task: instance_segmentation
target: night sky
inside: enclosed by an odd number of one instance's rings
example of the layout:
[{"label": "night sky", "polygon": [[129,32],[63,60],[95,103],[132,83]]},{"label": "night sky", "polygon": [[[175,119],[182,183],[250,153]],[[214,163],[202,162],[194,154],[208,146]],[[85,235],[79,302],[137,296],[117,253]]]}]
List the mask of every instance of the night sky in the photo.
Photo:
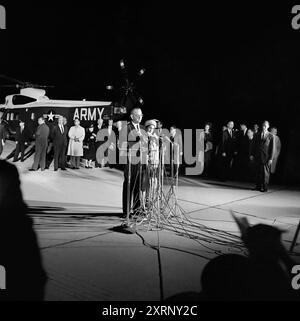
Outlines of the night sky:
[{"label": "night sky", "polygon": [[[218,127],[229,120],[246,121],[250,125],[255,121],[260,122],[266,118],[283,129],[291,119],[295,122],[300,102],[300,30],[293,30],[291,26],[291,5],[259,4],[242,4],[238,2],[205,5],[200,1],[192,5],[187,2],[175,3],[158,1],[113,3],[104,5],[101,1],[62,4],[52,2],[46,3],[25,1],[21,3],[10,1],[6,3],[7,19],[7,30],[0,30],[1,44],[1,73],[19,79],[36,83],[56,86],[46,91],[49,98],[64,99],[112,100],[112,94],[104,89],[107,84],[120,85],[121,77],[119,60],[123,58],[132,79],[141,67],[146,68],[146,73],[136,84],[145,102],[143,109],[146,118],[160,118],[168,125],[174,123],[183,128],[202,128],[204,121],[213,121]],[[1,100],[14,89],[1,88]],[[0,80],[0,84],[7,84],[7,80]]]}]

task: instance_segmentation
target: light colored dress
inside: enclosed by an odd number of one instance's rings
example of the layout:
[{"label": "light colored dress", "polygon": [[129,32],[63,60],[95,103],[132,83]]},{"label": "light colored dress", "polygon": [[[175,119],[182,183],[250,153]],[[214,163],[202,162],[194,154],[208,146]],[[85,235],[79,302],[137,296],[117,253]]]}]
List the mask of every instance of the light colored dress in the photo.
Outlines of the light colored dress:
[{"label": "light colored dress", "polygon": [[[84,128],[80,126],[76,127],[77,126],[72,126],[69,131],[68,135],[70,139],[69,142],[67,155],[72,156],[83,156],[83,141],[85,137],[85,132]],[[75,138],[79,140],[80,141],[75,141]]]}]

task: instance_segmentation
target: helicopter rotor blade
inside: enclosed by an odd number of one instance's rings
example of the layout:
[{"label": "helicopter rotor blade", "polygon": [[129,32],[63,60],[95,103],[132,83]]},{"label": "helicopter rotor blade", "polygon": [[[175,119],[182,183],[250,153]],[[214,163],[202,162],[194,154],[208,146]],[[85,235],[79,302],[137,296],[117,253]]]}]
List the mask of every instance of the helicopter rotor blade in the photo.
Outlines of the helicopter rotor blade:
[{"label": "helicopter rotor blade", "polygon": [[28,87],[39,88],[53,88],[56,86],[52,85],[42,85],[32,84],[28,84]]},{"label": "helicopter rotor blade", "polygon": [[22,86],[18,84],[3,84],[5,85],[0,85],[0,87],[11,88],[21,88]]},{"label": "helicopter rotor blade", "polygon": [[15,82],[22,85],[26,83],[15,78],[11,77],[1,74],[0,73],[0,78],[1,78],[12,81],[13,82]]}]

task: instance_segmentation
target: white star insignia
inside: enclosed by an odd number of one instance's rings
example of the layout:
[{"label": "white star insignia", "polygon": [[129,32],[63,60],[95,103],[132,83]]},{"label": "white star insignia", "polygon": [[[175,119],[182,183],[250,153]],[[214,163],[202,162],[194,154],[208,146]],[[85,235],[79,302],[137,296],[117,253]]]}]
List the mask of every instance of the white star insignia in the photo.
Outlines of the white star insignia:
[{"label": "white star insignia", "polygon": [[52,113],[52,111],[46,116],[48,117],[48,121],[51,121],[49,120],[53,121],[55,119],[53,119],[55,115]]}]

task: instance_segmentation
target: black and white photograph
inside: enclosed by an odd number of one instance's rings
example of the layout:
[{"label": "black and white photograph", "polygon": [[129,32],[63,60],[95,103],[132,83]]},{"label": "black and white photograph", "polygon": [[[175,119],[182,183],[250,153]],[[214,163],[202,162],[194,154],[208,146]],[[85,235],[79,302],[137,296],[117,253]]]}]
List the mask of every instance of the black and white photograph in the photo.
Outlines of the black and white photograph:
[{"label": "black and white photograph", "polygon": [[0,307],[10,301],[46,302],[44,309],[51,302],[96,302],[97,316],[102,319],[201,318],[201,309],[207,307],[218,310],[218,303],[300,301],[300,1],[271,3],[255,2],[244,4],[235,1],[190,3],[186,2],[130,1],[85,2],[7,1],[0,5]]}]

